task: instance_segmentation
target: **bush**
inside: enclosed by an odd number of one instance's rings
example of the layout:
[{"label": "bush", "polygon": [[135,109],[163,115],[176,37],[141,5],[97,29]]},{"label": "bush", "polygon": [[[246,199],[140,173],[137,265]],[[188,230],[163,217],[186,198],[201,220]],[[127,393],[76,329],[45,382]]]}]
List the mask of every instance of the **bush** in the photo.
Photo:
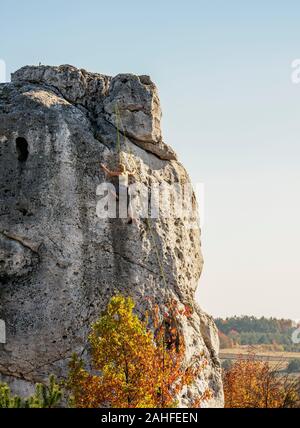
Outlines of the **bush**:
[{"label": "bush", "polygon": [[49,385],[39,384],[36,385],[35,394],[27,399],[24,399],[18,396],[13,396],[10,389],[7,384],[0,384],[0,408],[53,408],[58,407],[61,401],[62,397],[62,392],[60,386],[56,382],[55,378],[52,374],[49,378]]},{"label": "bush", "polygon": [[223,380],[225,399],[225,407],[230,408],[284,408],[299,407],[299,381],[292,378],[287,375],[279,375],[276,368],[272,368],[268,362],[256,359],[255,355],[249,355],[247,359],[241,358],[234,363],[230,369],[224,372]]}]

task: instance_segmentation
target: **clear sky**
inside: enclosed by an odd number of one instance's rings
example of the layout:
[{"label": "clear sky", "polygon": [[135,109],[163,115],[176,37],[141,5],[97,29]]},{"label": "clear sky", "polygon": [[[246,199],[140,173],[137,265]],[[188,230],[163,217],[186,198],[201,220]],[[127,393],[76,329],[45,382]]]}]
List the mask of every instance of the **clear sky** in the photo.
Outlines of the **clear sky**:
[{"label": "clear sky", "polygon": [[150,74],[158,86],[164,115],[163,122],[165,141],[175,148],[194,182],[205,182],[205,223],[203,233],[204,270],[197,294],[201,307],[216,316],[247,314],[300,318],[300,226],[300,170],[300,85],[291,84],[291,62],[300,56],[300,3],[296,0],[254,0],[250,2],[234,0],[139,1],[63,0],[39,1],[35,0],[19,1],[0,2],[0,58],[6,61],[8,73],[26,64],[72,64],[89,70],[113,75],[123,72]]}]

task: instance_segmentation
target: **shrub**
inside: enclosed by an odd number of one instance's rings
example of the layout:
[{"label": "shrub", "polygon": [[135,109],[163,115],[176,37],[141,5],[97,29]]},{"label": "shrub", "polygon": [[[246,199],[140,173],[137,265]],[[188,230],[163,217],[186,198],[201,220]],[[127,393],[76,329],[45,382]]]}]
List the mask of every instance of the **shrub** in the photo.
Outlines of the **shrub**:
[{"label": "shrub", "polygon": [[20,398],[22,397],[12,395],[10,389],[7,384],[0,383],[0,408],[52,408],[57,407],[60,405],[62,397],[62,391],[60,387],[56,382],[55,376],[51,375],[49,378],[49,385],[40,384],[36,384],[35,393],[34,395],[26,399]]},{"label": "shrub", "polygon": [[234,363],[230,369],[224,372],[223,382],[224,386],[225,402],[225,407],[232,408],[275,408],[298,407],[299,403],[299,382],[287,376],[279,374],[276,368],[272,368],[268,362],[257,360],[255,355],[250,355],[245,359],[241,358]]}]

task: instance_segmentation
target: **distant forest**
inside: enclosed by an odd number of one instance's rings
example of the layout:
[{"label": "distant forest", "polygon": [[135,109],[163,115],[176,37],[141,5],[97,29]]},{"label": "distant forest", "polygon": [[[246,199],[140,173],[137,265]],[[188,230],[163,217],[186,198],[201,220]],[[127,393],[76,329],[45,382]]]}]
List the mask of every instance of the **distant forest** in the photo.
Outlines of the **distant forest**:
[{"label": "distant forest", "polygon": [[261,317],[260,319],[253,316],[236,316],[224,319],[216,318],[215,321],[219,331],[220,343],[221,348],[230,348],[242,345],[260,345],[270,350],[279,351],[287,351],[300,352],[300,344],[293,343],[292,339],[292,335],[296,328],[295,323],[291,320]]}]

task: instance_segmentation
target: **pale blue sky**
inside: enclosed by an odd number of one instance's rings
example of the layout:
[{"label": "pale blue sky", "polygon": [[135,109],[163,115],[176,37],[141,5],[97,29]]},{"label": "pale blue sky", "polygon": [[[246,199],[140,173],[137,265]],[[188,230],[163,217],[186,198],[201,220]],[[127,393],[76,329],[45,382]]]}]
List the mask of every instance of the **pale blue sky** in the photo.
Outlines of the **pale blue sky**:
[{"label": "pale blue sky", "polygon": [[0,58],[4,59],[10,72],[26,64],[56,64],[68,63],[94,71],[113,75],[123,72],[150,74],[158,86],[164,114],[163,125],[166,142],[173,146],[195,182],[204,182],[206,190],[203,247],[205,266],[198,293],[199,302],[208,312],[218,315],[248,314],[300,318],[300,269],[299,254],[300,232],[299,170],[300,144],[300,85],[293,85],[290,80],[292,59],[300,58],[300,5],[298,1],[254,0],[250,2],[228,0],[192,1],[113,1],[89,0],[13,1],[0,4]]}]

